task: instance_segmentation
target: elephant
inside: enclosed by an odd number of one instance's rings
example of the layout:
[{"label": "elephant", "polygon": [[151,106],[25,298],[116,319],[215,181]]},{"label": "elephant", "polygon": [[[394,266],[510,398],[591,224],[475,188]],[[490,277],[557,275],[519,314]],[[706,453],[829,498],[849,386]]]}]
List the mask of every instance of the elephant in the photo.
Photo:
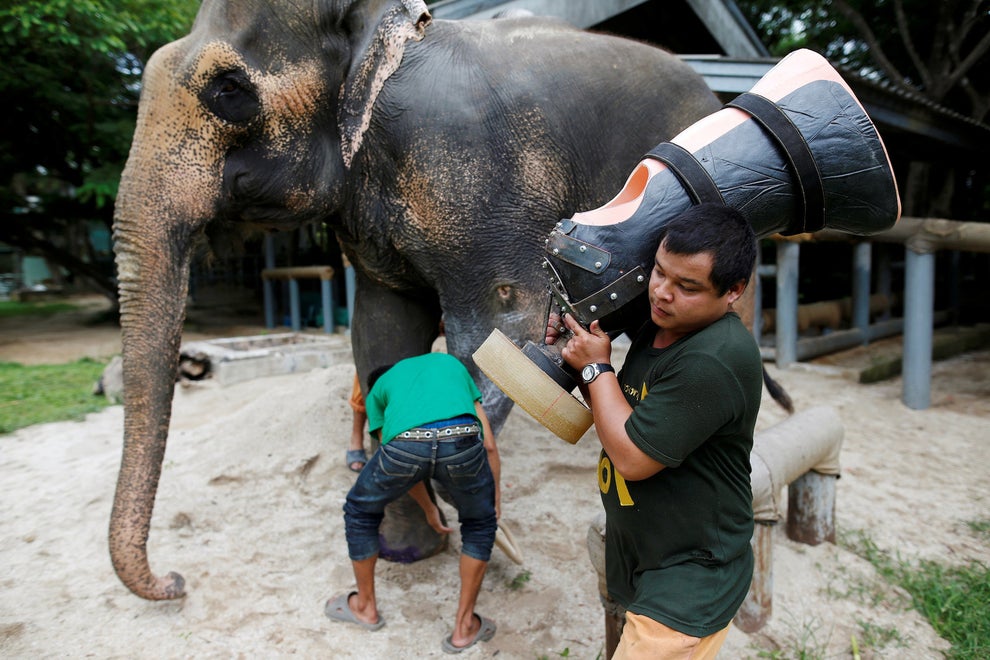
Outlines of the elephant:
[{"label": "elephant", "polygon": [[152,600],[183,597],[185,580],[175,572],[157,576],[150,569],[146,546],[168,433],[191,264],[201,253],[229,249],[256,235],[322,222],[332,228],[357,277],[351,337],[354,361],[362,382],[374,367],[430,351],[442,316],[448,351],[466,363],[479,384],[495,433],[501,428],[513,403],[474,366],[471,355],[496,326],[517,344],[542,337],[547,298],[540,254],[549,231],[558,220],[605,202],[647,150],[722,106],[701,77],[672,53],[631,40],[579,30],[557,19],[525,17],[469,21],[434,21],[421,0],[316,0],[307,4],[277,0],[204,0],[188,35],[157,50],[147,62],[131,150],[120,183],[112,227],[119,288],[124,390],[124,441],[109,530],[111,560],[118,577],[135,595]]}]

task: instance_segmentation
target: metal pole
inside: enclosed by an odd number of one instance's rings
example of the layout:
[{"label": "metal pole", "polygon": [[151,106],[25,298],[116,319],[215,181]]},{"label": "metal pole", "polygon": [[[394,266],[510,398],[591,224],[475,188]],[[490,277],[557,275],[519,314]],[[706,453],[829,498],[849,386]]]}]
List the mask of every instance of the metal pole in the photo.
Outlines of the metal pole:
[{"label": "metal pole", "polygon": [[354,310],[354,303],[356,284],[356,279],[354,267],[348,264],[345,270],[345,291],[348,316],[348,328],[347,332],[349,336],[353,328]]},{"label": "metal pole", "polygon": [[334,321],[334,308],[331,293],[331,280],[321,278],[321,284],[322,302],[324,321],[324,327],[325,333],[333,333],[335,328]]},{"label": "metal pole", "polygon": [[931,399],[930,387],[932,358],[935,254],[931,253],[920,254],[906,248],[905,271],[904,338],[902,402],[911,409],[922,410],[930,407]]},{"label": "metal pole", "polygon": [[292,277],[289,281],[290,303],[291,326],[292,332],[301,332],[300,296],[298,280]]},{"label": "metal pole", "polygon": [[961,284],[960,280],[961,258],[961,252],[958,250],[950,250],[948,253],[950,262],[949,267],[948,280],[948,306],[953,325],[958,324],[961,310],[960,304],[961,304],[960,290]]},{"label": "metal pole", "polygon": [[[273,284],[270,280],[264,279],[263,284],[264,310],[266,328],[271,329],[275,327],[274,295],[273,288]],[[266,233],[264,240],[265,264],[265,269],[270,269],[275,267],[274,239],[272,233]]]},{"label": "metal pole", "polygon": [[882,295],[888,302],[885,309],[878,316],[878,321],[885,321],[890,319],[892,314],[890,302],[893,290],[892,279],[892,269],[891,246],[884,244],[877,244],[878,251],[877,288],[878,294]]},{"label": "metal pole", "polygon": [[760,263],[760,252],[758,248],[754,274],[751,281],[754,288],[754,298],[753,313],[752,332],[757,345],[759,345],[762,337],[762,312],[763,308],[762,301],[762,279]]},{"label": "metal pole", "polygon": [[776,341],[776,366],[784,369],[796,360],[798,333],[798,321],[797,316],[798,296],[799,260],[800,247],[798,243],[783,241],[778,243],[777,252],[777,268]]},{"label": "metal pole", "polygon": [[852,327],[862,331],[863,344],[868,343],[869,336],[867,332],[870,320],[870,290],[871,268],[871,244],[865,241],[857,243],[854,247],[853,285],[852,300]]}]

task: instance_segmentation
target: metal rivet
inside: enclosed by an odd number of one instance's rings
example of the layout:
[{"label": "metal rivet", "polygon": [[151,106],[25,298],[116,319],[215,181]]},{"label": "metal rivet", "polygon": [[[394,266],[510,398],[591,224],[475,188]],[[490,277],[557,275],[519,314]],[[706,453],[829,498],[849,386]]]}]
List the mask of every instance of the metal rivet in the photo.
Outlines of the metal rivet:
[{"label": "metal rivet", "polygon": [[644,280],[645,279],[643,275],[639,275],[637,278],[637,282],[641,284]]},{"label": "metal rivet", "polygon": [[619,296],[615,293],[613,293],[610,295],[610,299],[612,300],[616,300],[618,297]]},{"label": "metal rivet", "polygon": [[552,253],[555,255],[559,254],[559,249],[557,248],[553,248]]},{"label": "metal rivet", "polygon": [[583,253],[586,252],[587,248],[587,247],[583,245],[579,247],[579,251]]},{"label": "metal rivet", "polygon": [[598,269],[602,267],[602,262],[598,261],[596,261],[595,264],[595,268]]},{"label": "metal rivet", "polygon": [[591,305],[589,309],[592,313],[597,312],[597,306],[595,305]]}]

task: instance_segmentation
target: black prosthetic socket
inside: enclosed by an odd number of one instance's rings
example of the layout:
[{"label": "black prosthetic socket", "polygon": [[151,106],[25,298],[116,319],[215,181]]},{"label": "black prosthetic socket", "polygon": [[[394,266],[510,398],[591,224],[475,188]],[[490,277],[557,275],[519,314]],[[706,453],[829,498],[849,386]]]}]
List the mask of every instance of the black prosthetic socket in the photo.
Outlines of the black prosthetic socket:
[{"label": "black prosthetic socket", "polygon": [[890,228],[898,216],[897,190],[881,140],[868,116],[841,84],[823,79],[804,85],[775,103],[754,95],[745,95],[732,104],[754,116],[693,153],[696,164],[684,162],[686,151],[659,148],[648,154],[669,166],[649,179],[638,209],[624,221],[608,225],[588,225],[565,219],[553,229],[547,242],[546,267],[550,278],[552,295],[561,308],[570,311],[585,326],[596,320],[621,332],[646,314],[627,314],[622,309],[645,291],[663,223],[700,201],[713,201],[712,183],[724,203],[740,211],[761,238],[779,232],[790,234],[817,230],[826,226],[862,236]]}]

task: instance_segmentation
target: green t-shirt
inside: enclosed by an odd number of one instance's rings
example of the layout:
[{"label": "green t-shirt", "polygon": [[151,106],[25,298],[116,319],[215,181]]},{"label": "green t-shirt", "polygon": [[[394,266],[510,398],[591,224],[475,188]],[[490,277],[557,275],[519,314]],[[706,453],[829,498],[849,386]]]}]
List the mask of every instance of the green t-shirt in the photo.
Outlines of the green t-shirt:
[{"label": "green t-shirt", "polygon": [[395,364],[378,379],[365,399],[370,433],[381,429],[382,445],[386,443],[404,431],[432,422],[445,420],[464,415],[476,416],[474,402],[480,400],[482,395],[464,365],[452,355],[444,353],[429,353],[405,359]]},{"label": "green t-shirt", "polygon": [[599,483],[607,515],[606,570],[609,594],[628,610],[651,618],[688,635],[704,637],[726,627],[749,591],[753,567],[751,544],[753,521],[750,455],[762,390],[762,363],[757,345],[736,314],[729,313],[708,327],[684,337],[662,350],[651,347],[657,329],[651,322],[634,338],[618,380],[633,411],[624,428],[637,447],[667,467],[651,477],[638,481],[626,481],[616,474],[604,450],[599,462]]}]

